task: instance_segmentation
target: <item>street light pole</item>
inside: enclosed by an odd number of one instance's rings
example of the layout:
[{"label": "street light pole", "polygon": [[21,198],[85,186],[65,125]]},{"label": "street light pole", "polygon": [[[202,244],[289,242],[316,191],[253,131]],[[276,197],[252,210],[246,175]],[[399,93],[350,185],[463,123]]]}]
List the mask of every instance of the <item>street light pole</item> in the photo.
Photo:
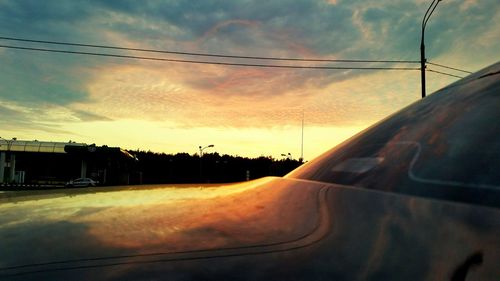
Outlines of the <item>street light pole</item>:
[{"label": "street light pole", "polygon": [[422,32],[422,39],[420,48],[421,52],[421,93],[422,99],[425,98],[426,94],[426,81],[425,70],[426,66],[425,65],[426,61],[425,56],[425,46],[423,40],[423,29]]},{"label": "street light pole", "polygon": [[[16,138],[11,139],[13,140],[8,140],[2,137],[0,137],[0,139],[4,141],[7,145],[7,147],[5,153],[1,152],[0,153],[0,183],[3,183],[5,180],[5,167],[8,161],[10,169],[12,169],[15,167],[12,167],[13,163],[13,156],[11,152],[10,152],[12,144],[12,142],[16,140]],[[7,177],[7,181],[12,181],[12,170],[9,170],[9,173]],[[14,165],[15,163],[15,157],[14,159]]]},{"label": "street light pole", "polygon": [[211,144],[204,147],[200,146],[199,147],[199,172],[200,180],[202,180],[202,162],[203,152],[205,149],[215,147],[213,146],[215,145]]},{"label": "street light pole", "polygon": [[425,49],[424,38],[425,28],[428,21],[434,11],[441,0],[433,0],[431,4],[427,10],[422,21],[421,32],[421,42],[420,46],[421,56],[420,63],[421,61],[421,82],[422,94],[422,98],[425,98],[426,94],[426,81],[425,70],[426,66]]}]

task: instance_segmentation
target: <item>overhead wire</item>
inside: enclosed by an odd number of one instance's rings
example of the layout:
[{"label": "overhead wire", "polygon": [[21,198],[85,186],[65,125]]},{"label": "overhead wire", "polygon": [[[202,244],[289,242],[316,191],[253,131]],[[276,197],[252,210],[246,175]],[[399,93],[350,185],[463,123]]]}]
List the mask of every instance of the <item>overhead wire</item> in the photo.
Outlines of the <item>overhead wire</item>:
[{"label": "overhead wire", "polygon": [[282,61],[318,62],[331,62],[354,63],[420,63],[420,61],[406,60],[373,60],[351,59],[326,59],[304,58],[291,58],[273,57],[251,56],[246,56],[230,55],[207,53],[186,52],[154,49],[134,48],[117,46],[101,45],[65,42],[57,41],[37,40],[31,39],[10,37],[0,36],[0,40],[4,40],[24,42],[35,43],[69,46],[108,49],[146,52],[180,55],[223,58],[238,59],[265,60]]},{"label": "overhead wire", "polygon": [[[279,61],[311,62],[350,63],[403,63],[407,64],[414,63],[420,63],[420,61],[404,60],[372,60],[350,59],[326,59],[304,58],[263,57],[261,56],[242,56],[207,53],[186,52],[154,49],[134,48],[115,46],[68,42],[41,40],[0,36],[0,40],[4,40],[33,43],[92,48],[133,51],[155,53],[179,55],[221,58],[236,59],[264,60]],[[120,58],[163,61],[185,63],[223,65],[234,66],[260,67],[277,68],[312,69],[369,70],[418,70],[418,68],[404,67],[362,67],[332,66],[318,66],[286,65],[262,64],[212,61],[188,60],[184,59],[162,58],[138,56],[115,54],[92,52],[63,50],[42,48],[14,46],[8,45],[0,45],[3,48],[49,52],[72,54],[113,57]],[[432,62],[427,62],[427,64],[448,69],[462,72],[470,74],[472,72],[461,69]],[[428,69],[431,72],[462,78],[462,77],[451,74]]]},{"label": "overhead wire", "polygon": [[4,48],[22,50],[26,50],[46,52],[83,55],[107,57],[144,60],[169,62],[199,64],[216,65],[235,66],[254,67],[275,68],[304,69],[340,70],[420,70],[420,68],[404,67],[362,67],[340,66],[316,66],[294,65],[259,64],[239,63],[228,62],[208,61],[178,59],[165,58],[149,57],[127,55],[104,53],[90,52],[76,51],[53,49],[26,47],[7,45],[0,45],[0,48]]},{"label": "overhead wire", "polygon": [[472,72],[456,68],[444,65],[431,62],[427,62],[427,64],[428,64],[440,67],[449,69],[458,71],[470,74],[472,74]]},{"label": "overhead wire", "polygon": [[427,71],[440,74],[449,76],[459,78],[465,78],[457,75],[456,75],[448,73],[438,71],[430,69],[426,69]]}]

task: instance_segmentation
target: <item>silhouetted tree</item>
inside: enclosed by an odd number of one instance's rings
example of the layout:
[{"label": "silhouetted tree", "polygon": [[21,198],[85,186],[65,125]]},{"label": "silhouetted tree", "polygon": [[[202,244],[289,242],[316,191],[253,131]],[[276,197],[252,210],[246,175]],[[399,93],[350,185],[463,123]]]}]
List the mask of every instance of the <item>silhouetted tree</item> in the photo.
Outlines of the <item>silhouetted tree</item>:
[{"label": "silhouetted tree", "polygon": [[149,151],[129,151],[138,158],[137,167],[138,171],[142,172],[142,179],[144,184],[166,183],[219,182],[217,183],[244,181],[249,171],[250,179],[254,179],[267,176],[283,176],[300,165],[300,161],[292,159],[277,160],[269,156],[268,157],[262,156],[255,158],[248,158],[237,156],[225,155],[221,155],[217,153],[205,153],[201,159],[203,170],[201,178],[199,172],[200,159],[198,154],[190,155],[187,153],[168,154],[162,153],[156,153]]}]

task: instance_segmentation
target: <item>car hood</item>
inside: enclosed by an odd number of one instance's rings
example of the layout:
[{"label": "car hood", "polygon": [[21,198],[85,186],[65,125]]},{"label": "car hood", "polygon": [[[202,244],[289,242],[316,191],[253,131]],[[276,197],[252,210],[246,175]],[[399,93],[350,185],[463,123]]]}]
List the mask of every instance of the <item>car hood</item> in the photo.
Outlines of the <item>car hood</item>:
[{"label": "car hood", "polygon": [[251,182],[228,185],[210,185],[146,186],[55,190],[36,193],[10,192],[0,194],[0,280],[333,280],[463,280],[454,277],[470,275],[470,280],[498,280],[500,211],[495,208],[443,201],[298,179],[264,178]]},{"label": "car hood", "polygon": [[277,178],[263,178],[252,182],[224,185],[168,185],[103,188],[91,188],[82,190],[66,189],[49,191],[0,193],[0,273],[14,274],[44,270],[121,262],[125,259],[146,260],[174,253],[208,252],[215,250],[239,251],[245,249],[253,251],[264,251],[271,247],[291,247],[317,232],[320,218],[319,198],[323,184],[315,183],[299,187],[300,181]]}]

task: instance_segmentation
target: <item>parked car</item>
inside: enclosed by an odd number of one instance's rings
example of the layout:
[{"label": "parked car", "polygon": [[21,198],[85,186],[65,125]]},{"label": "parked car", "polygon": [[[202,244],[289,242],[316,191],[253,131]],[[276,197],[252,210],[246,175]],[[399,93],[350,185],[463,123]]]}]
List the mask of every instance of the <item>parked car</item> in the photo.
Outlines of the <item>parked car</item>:
[{"label": "parked car", "polygon": [[71,180],[64,185],[67,187],[83,187],[96,186],[99,182],[94,180],[90,178],[77,178],[79,179]]},{"label": "parked car", "polygon": [[407,107],[283,177],[269,177],[237,184],[177,186],[165,185],[116,187],[112,189],[50,191],[46,193],[0,193],[0,280],[236,280],[369,280],[462,281],[466,280],[499,281],[500,275],[500,62],[449,86]]}]

